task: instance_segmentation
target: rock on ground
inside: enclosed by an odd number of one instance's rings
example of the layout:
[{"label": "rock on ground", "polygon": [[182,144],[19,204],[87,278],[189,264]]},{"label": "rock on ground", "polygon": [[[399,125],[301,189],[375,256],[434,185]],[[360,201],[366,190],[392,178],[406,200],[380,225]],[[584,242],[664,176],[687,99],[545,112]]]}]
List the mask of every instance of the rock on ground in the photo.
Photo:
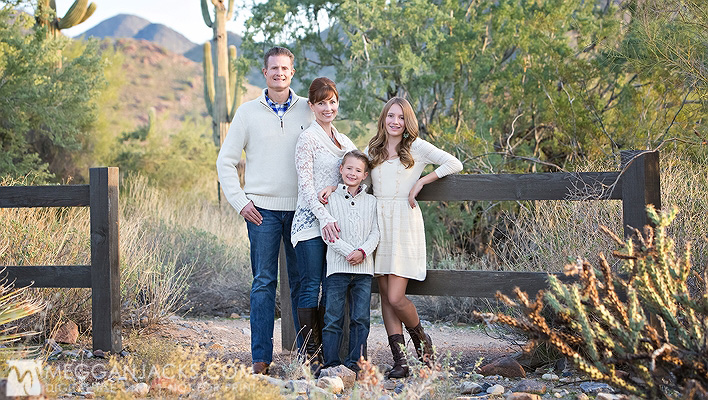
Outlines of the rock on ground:
[{"label": "rock on ground", "polygon": [[67,321],[60,326],[53,337],[54,340],[59,343],[76,344],[79,334],[78,330],[78,326],[72,321]]}]

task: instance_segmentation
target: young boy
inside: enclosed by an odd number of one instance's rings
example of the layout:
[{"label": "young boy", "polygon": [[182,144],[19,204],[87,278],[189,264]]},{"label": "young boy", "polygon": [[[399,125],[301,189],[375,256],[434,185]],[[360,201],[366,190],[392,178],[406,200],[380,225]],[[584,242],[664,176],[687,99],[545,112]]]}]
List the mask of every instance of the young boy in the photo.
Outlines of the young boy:
[{"label": "young boy", "polygon": [[[361,356],[366,354],[366,344],[370,327],[370,308],[371,284],[374,268],[372,253],[378,244],[379,234],[375,197],[365,192],[366,186],[361,183],[368,176],[369,166],[368,157],[360,151],[354,150],[344,155],[340,169],[342,181],[328,199],[327,209],[338,222],[341,237],[333,242],[329,242],[326,256],[327,270],[325,282],[326,290],[326,307],[323,334],[323,344],[324,368],[335,366],[342,364],[356,372],[359,370],[357,363]],[[349,337],[349,350],[346,358],[343,363],[339,357],[339,350],[342,338],[345,301],[349,299],[350,314]]]}]

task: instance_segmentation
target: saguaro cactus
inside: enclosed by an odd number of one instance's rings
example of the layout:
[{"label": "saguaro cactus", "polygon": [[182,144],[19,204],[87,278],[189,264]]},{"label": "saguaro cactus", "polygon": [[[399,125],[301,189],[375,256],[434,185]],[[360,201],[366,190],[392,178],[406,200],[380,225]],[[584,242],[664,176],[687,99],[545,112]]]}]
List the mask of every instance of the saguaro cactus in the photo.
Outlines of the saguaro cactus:
[{"label": "saguaro cactus", "polygon": [[[74,2],[63,18],[58,18],[55,0],[39,0],[35,14],[36,25],[39,26],[47,27],[47,38],[56,38],[59,34],[61,30],[70,28],[84,22],[93,14],[96,9],[96,4],[92,2],[89,5],[88,0],[75,0]],[[61,68],[62,64],[61,49],[58,54],[57,68]]]},{"label": "saguaro cactus", "polygon": [[55,37],[59,34],[61,30],[70,28],[84,22],[93,14],[96,9],[96,4],[92,2],[89,4],[88,0],[75,0],[63,18],[58,18],[55,0],[39,0],[36,15],[36,20],[38,25],[48,27],[48,35]]},{"label": "saguaro cactus", "polygon": [[212,19],[206,0],[201,0],[202,15],[207,26],[213,29],[213,40],[216,47],[216,64],[212,61],[211,42],[204,43],[204,89],[206,106],[213,120],[213,136],[215,144],[220,147],[224,140],[235,111],[240,103],[240,87],[235,69],[228,67],[237,58],[237,51],[235,45],[227,48],[226,21],[233,17],[234,0],[228,0],[228,9],[225,5],[225,0],[210,0],[214,7],[214,18]]}]

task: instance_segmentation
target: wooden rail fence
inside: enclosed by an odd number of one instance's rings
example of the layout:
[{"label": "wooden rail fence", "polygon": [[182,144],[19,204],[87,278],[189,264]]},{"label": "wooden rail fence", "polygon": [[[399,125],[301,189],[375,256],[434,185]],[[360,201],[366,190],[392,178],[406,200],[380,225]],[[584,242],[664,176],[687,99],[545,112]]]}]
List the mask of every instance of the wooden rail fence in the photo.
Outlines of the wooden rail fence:
[{"label": "wooden rail fence", "polygon": [[[653,204],[657,209],[661,208],[659,153],[655,151],[632,151],[621,151],[621,171],[568,173],[564,172],[528,174],[491,174],[451,175],[427,185],[422,189],[418,197],[418,201],[512,201],[535,200],[621,200],[623,224],[625,237],[631,236],[632,228],[641,228],[650,223],[645,210],[647,205]],[[510,296],[516,286],[532,294],[546,287],[548,272],[465,271],[449,270],[428,270],[426,280],[421,282],[410,279],[406,293],[414,295],[450,296],[465,297],[493,298],[498,290]],[[286,350],[291,349],[296,335],[293,324],[284,254],[281,249],[280,262],[280,287],[282,347]],[[555,273],[563,282],[573,280],[560,273]],[[374,279],[373,292],[378,289]]]},{"label": "wooden rail fence", "polygon": [[0,208],[49,207],[90,207],[90,231],[91,265],[55,266],[4,266],[9,281],[14,282],[16,286],[29,286],[41,288],[91,288],[92,312],[93,350],[99,349],[116,353],[122,351],[120,299],[119,242],[118,168],[112,167],[90,168],[89,175],[91,182],[87,185],[35,186],[22,186],[0,187]]}]

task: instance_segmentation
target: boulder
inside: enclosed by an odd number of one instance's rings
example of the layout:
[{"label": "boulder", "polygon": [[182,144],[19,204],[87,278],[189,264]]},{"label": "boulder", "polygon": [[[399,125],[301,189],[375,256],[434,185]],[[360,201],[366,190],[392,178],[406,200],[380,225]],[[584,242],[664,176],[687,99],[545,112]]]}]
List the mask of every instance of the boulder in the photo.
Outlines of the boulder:
[{"label": "boulder", "polygon": [[512,390],[514,392],[522,392],[541,395],[545,394],[547,391],[547,386],[542,382],[534,380],[526,379],[519,382]]},{"label": "boulder", "polygon": [[514,392],[507,396],[505,400],[541,400],[541,397],[539,395],[530,393],[522,392]]},{"label": "boulder", "polygon": [[332,367],[320,370],[319,378],[328,377],[339,377],[342,381],[345,389],[349,389],[353,387],[355,383],[356,379],[356,373],[350,369],[342,365]]},{"label": "boulder", "polygon": [[515,378],[519,377],[524,378],[526,377],[526,373],[522,366],[512,357],[501,357],[480,368],[480,373],[485,376],[494,375],[500,375],[509,378]]},{"label": "boulder", "polygon": [[78,326],[72,321],[67,321],[61,325],[52,338],[59,343],[72,344],[76,344],[79,334],[78,330]]}]

